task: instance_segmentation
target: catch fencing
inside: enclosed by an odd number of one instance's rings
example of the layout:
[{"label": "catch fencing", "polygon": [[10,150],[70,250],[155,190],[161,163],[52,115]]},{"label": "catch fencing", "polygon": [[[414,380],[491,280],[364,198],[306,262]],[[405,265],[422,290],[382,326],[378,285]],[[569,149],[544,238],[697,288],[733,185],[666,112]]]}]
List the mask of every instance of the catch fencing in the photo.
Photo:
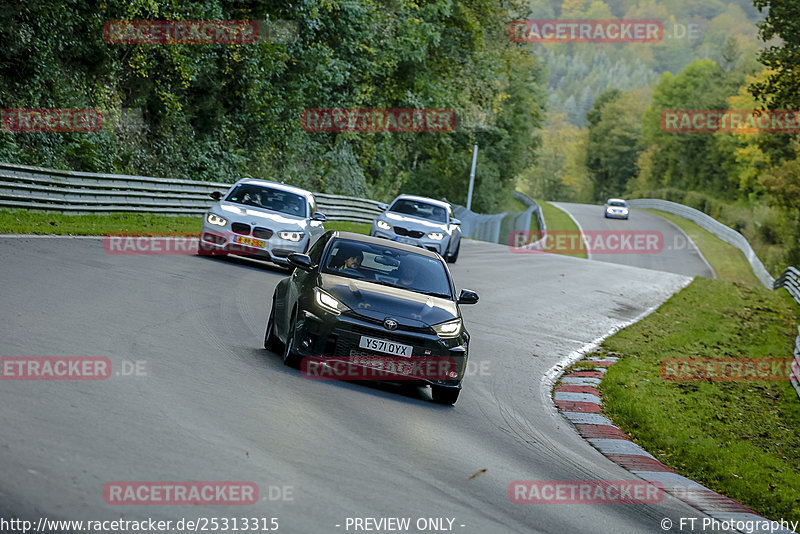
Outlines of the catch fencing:
[{"label": "catch fencing", "polygon": [[475,213],[463,206],[451,203],[456,217],[461,221],[461,230],[464,237],[497,243],[507,244],[510,236],[516,231],[526,231],[530,229],[532,217],[536,216],[540,231],[546,228],[540,207],[537,203],[522,193],[514,192],[514,198],[526,205],[526,211],[511,213],[505,212],[491,215]]}]

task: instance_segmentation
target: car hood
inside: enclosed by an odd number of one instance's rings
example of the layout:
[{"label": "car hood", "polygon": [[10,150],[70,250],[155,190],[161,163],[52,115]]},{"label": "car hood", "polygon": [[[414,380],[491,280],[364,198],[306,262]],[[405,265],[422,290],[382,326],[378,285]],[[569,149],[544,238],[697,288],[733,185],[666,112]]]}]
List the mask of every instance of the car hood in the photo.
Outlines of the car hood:
[{"label": "car hood", "polygon": [[400,225],[409,230],[418,230],[426,233],[434,231],[442,231],[449,234],[448,223],[439,223],[425,219],[392,212],[384,212],[381,216],[393,225]]},{"label": "car hood", "polygon": [[411,327],[424,327],[448,321],[459,316],[458,309],[454,301],[401,289],[330,274],[321,274],[321,287],[351,309],[357,314],[380,321],[390,317],[398,321],[401,325]]},{"label": "car hood", "polygon": [[305,230],[308,225],[308,220],[257,207],[222,201],[215,205],[212,209],[232,222],[241,222],[257,226],[265,226],[274,230]]}]

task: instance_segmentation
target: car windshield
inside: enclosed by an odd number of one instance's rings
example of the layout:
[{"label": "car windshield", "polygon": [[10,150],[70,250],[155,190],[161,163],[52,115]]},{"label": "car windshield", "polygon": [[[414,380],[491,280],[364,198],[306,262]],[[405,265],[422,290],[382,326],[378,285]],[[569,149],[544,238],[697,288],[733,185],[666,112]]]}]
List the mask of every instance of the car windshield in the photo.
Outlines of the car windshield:
[{"label": "car windshield", "polygon": [[398,199],[389,209],[389,211],[406,215],[423,218],[437,222],[444,223],[448,223],[448,216],[447,211],[443,206],[438,206],[423,202],[409,199]]},{"label": "car windshield", "polygon": [[448,274],[442,262],[435,258],[381,244],[373,244],[337,238],[332,244],[324,264],[323,272],[413,291],[444,298],[453,298]]},{"label": "car windshield", "polygon": [[307,217],[306,201],[303,196],[282,190],[251,184],[240,184],[232,190],[225,200],[231,202],[244,205],[257,207],[289,215],[300,217]]},{"label": "car windshield", "polygon": [[626,203],[623,201],[609,201],[608,204],[609,206],[614,207],[626,207]]}]

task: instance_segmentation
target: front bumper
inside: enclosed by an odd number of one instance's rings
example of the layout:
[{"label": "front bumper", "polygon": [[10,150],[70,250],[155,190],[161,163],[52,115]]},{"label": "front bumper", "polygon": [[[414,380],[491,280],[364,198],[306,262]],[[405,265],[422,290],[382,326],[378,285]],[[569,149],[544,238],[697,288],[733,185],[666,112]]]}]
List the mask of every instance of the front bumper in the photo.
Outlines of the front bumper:
[{"label": "front bumper", "polygon": [[[293,253],[304,253],[308,250],[309,236],[305,235],[300,241],[294,242],[281,238],[275,233],[268,239],[242,234],[237,234],[231,231],[230,227],[224,227],[214,226],[204,223],[201,232],[200,245],[207,252],[220,252],[251,257],[272,262],[281,265],[288,265],[287,257]],[[265,242],[264,248],[237,243],[233,241],[237,235]]]},{"label": "front bumper", "polygon": [[606,211],[605,213],[605,217],[608,218],[624,219],[628,219],[628,214],[626,211],[625,213],[621,212],[610,211]]},{"label": "front bumper", "polygon": [[[387,372],[373,380],[419,385],[431,385],[460,388],[467,364],[469,335],[464,329],[459,337],[444,340],[434,334],[401,327],[394,331],[388,331],[376,322],[349,313],[336,316],[311,308],[306,308],[298,315],[293,346],[300,357],[345,362],[351,366],[375,369],[357,362],[382,358],[386,361],[406,360],[419,368],[427,365],[428,373],[410,375]],[[361,335],[413,346],[411,358],[396,357],[359,347]]]},{"label": "front bumper", "polygon": [[399,236],[392,230],[386,230],[378,228],[374,223],[369,235],[402,243],[414,245],[437,253],[443,256],[449,242],[450,238],[447,234],[442,240],[434,240],[425,236],[418,238],[414,238],[406,236]]}]

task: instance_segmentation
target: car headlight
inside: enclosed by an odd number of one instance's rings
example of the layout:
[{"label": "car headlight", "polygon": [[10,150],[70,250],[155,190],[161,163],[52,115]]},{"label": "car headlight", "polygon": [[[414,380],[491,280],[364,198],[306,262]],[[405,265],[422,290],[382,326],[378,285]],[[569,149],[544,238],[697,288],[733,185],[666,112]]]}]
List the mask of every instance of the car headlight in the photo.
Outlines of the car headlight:
[{"label": "car headlight", "polygon": [[626,214],[628,213],[628,209],[626,208],[622,208],[621,211],[621,213]]},{"label": "car headlight", "polygon": [[227,225],[227,220],[213,213],[209,213],[206,218],[207,222],[212,225],[223,226]]},{"label": "car headlight", "polygon": [[282,231],[278,232],[278,236],[282,239],[294,242],[299,242],[304,236],[304,232],[292,231]]},{"label": "car headlight", "polygon": [[435,325],[433,325],[433,329],[440,338],[452,338],[456,337],[461,333],[462,325],[462,321],[459,317],[458,319],[453,320]]},{"label": "car headlight", "polygon": [[445,234],[440,232],[432,232],[427,234],[427,237],[434,240],[441,240],[443,239]]},{"label": "car headlight", "polygon": [[383,220],[378,219],[376,223],[376,226],[381,229],[386,230],[391,230],[392,226],[388,223]]},{"label": "car headlight", "polygon": [[314,288],[315,298],[317,305],[327,312],[338,315],[343,311],[348,310],[347,306],[326,292],[318,288]]}]

